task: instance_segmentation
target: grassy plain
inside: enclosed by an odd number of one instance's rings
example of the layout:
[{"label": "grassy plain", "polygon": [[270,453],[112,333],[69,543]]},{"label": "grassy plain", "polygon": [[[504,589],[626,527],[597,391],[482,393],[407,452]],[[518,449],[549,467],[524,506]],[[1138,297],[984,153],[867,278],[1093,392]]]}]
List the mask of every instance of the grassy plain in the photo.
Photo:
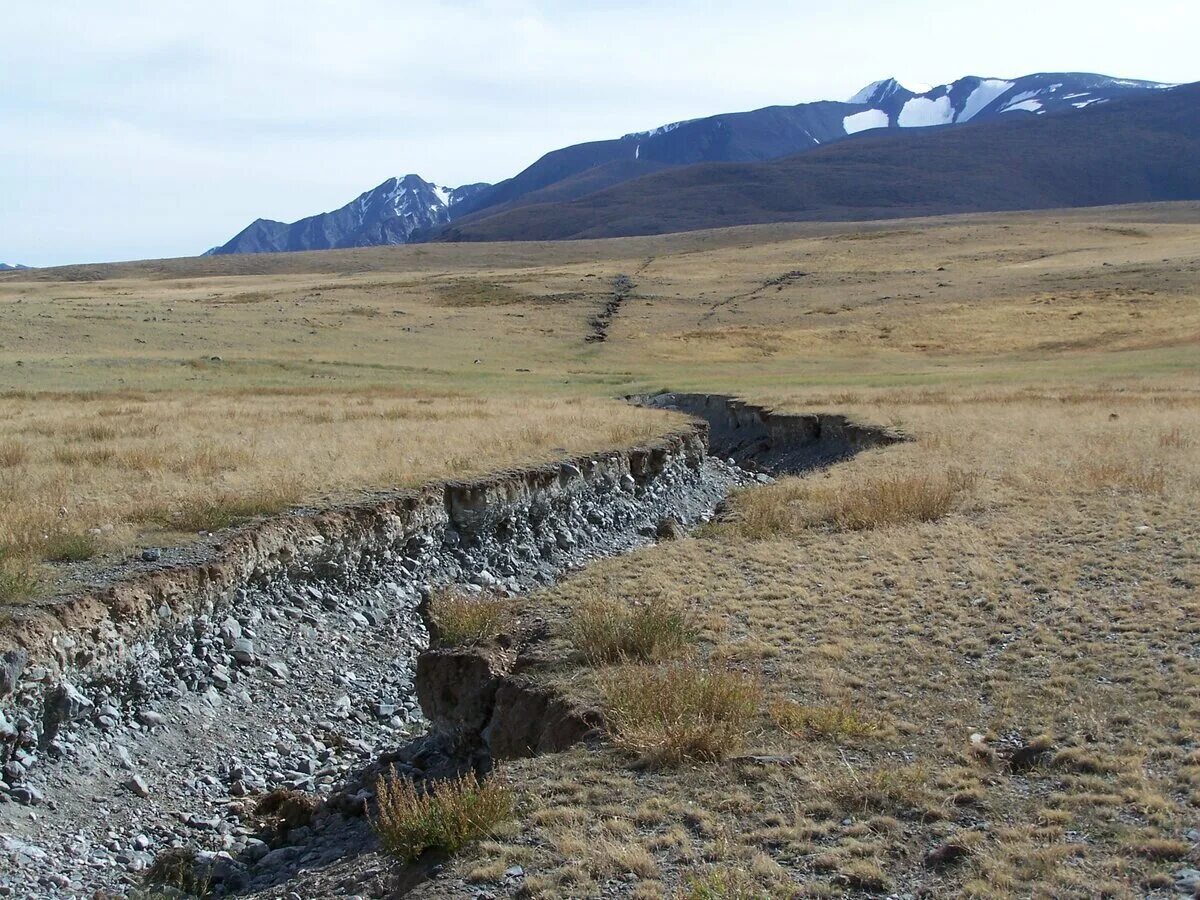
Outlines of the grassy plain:
[{"label": "grassy plain", "polygon": [[[642,437],[668,423],[610,401],[615,394],[669,387],[736,393],[789,409],[838,411],[907,430],[917,441],[736,497],[731,518],[694,536],[603,563],[523,602],[551,621],[564,661],[545,676],[616,713],[611,744],[509,765],[506,778],[522,799],[507,831],[459,857],[424,893],[459,890],[457,878],[503,893],[505,868],[520,863],[526,895],[736,897],[908,893],[938,896],[1138,896],[1170,892],[1174,872],[1200,862],[1200,694],[1200,206],[1177,205],[847,225],[765,226],[688,235],[565,244],[452,245],[90,267],[0,277],[0,533],[0,541],[46,556],[8,523],[66,512],[64,530],[79,534],[119,519],[115,552],[170,524],[180,498],[310,500]],[[647,678],[668,686],[691,666],[712,680],[713,691],[679,691],[676,721],[712,722],[731,751],[689,757],[677,747],[705,746],[703,730],[655,745],[653,715],[620,691]],[[619,273],[636,284],[600,343],[586,341]],[[641,620],[670,622],[671,641],[646,640]],[[620,609],[653,610],[622,624]]]}]

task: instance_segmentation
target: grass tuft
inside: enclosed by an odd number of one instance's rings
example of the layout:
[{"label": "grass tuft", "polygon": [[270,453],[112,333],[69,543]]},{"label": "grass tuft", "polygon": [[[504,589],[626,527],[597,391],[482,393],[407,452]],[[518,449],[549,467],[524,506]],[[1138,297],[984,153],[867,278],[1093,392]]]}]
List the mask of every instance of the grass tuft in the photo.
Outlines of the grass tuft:
[{"label": "grass tuft", "polygon": [[26,557],[16,555],[0,546],[0,604],[12,604],[25,602],[37,595],[39,582],[32,564]]},{"label": "grass tuft", "polygon": [[817,518],[821,521],[832,525],[841,530],[865,530],[894,525],[934,521],[943,517],[953,509],[962,494],[971,486],[973,479],[963,473],[951,472],[944,474],[898,474],[858,480],[818,495]]},{"label": "grass tuft", "polygon": [[703,873],[690,876],[684,880],[677,895],[680,900],[767,900],[771,895],[767,892],[746,872],[726,866],[716,866]]},{"label": "grass tuft", "polygon": [[453,588],[443,588],[434,592],[429,601],[429,612],[433,622],[436,642],[444,646],[463,646],[480,643],[491,639],[511,625],[513,618],[513,608],[511,603],[503,597],[488,594],[472,595]]},{"label": "grass tuft", "polygon": [[617,745],[640,756],[647,763],[664,766],[678,765],[684,761],[719,762],[741,749],[758,712],[763,691],[758,680],[735,671],[705,669],[691,663],[679,663],[661,667],[626,666],[604,673],[601,684],[610,730]]},{"label": "grass tuft", "polygon": [[153,863],[145,872],[144,879],[145,884],[180,892],[189,897],[207,898],[211,893],[211,876],[198,867],[195,851],[184,848],[168,848],[157,855]]},{"label": "grass tuft", "polygon": [[651,661],[679,656],[695,637],[684,612],[679,606],[663,603],[635,604],[596,595],[583,601],[574,612],[570,627],[570,640],[591,665],[628,661]]},{"label": "grass tuft", "polygon": [[1164,468],[1161,464],[1144,460],[1091,460],[1081,464],[1079,468],[1079,478],[1084,485],[1094,490],[1100,490],[1141,494],[1161,494],[1165,491],[1166,477]]},{"label": "grass tuft", "polygon": [[769,704],[770,716],[780,728],[796,737],[806,739],[820,739],[842,742],[869,739],[878,736],[883,726],[882,719],[862,713],[848,704],[832,705],[803,705],[790,700],[778,699]]},{"label": "grass tuft", "polygon": [[860,478],[833,486],[814,485],[803,479],[784,479],[774,485],[741,492],[735,502],[735,514],[732,525],[737,532],[752,540],[764,540],[795,535],[814,526],[831,526],[842,531],[857,531],[937,520],[952,511],[974,484],[975,476],[957,470],[936,474],[894,474]]},{"label": "grass tuft", "polygon": [[864,772],[851,770],[847,775],[830,785],[829,792],[831,798],[847,809],[865,812],[891,812],[915,809],[921,806],[926,796],[926,789],[929,777],[927,770],[921,765],[898,766],[889,764]]},{"label": "grass tuft", "polygon": [[244,495],[225,493],[182,498],[170,507],[152,507],[140,512],[137,518],[145,522],[152,522],[175,531],[186,532],[216,531],[235,526],[256,518],[278,514],[299,502],[299,492],[288,486],[280,485],[261,489]]},{"label": "grass tuft", "polygon": [[0,445],[0,469],[11,469],[23,465],[29,458],[28,448],[23,444],[13,441],[8,441]]},{"label": "grass tuft", "polygon": [[94,537],[89,534],[63,533],[56,533],[48,536],[42,543],[40,549],[42,557],[47,561],[60,563],[85,561],[93,558],[99,553],[100,549]]},{"label": "grass tuft", "polygon": [[471,843],[491,837],[498,827],[513,816],[515,799],[510,789],[496,778],[481,782],[471,773],[456,779],[438,783],[422,793],[408,780],[393,774],[377,782],[378,814],[373,823],[385,851],[407,863],[412,863],[430,849],[452,855]]}]

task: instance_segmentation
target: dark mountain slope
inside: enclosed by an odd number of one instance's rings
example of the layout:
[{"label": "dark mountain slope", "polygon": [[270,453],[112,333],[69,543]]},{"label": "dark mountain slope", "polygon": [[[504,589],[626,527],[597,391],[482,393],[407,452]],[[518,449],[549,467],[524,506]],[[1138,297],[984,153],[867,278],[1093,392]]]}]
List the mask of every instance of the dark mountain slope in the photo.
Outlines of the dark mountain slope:
[{"label": "dark mountain slope", "polygon": [[[648,172],[647,161],[659,167],[689,165],[702,162],[753,162],[771,160],[845,139],[849,135],[872,128],[914,128],[1038,115],[1082,108],[1160,89],[1160,83],[1122,79],[1087,73],[1038,73],[1009,80],[971,76],[915,94],[891,78],[867,86],[847,102],[819,101],[787,106],[780,105],[683,121],[613,139],[576,145],[549,152],[516,176],[483,190],[456,207],[451,218],[457,222],[495,213],[525,202],[541,202],[531,195],[549,186],[584,175],[597,166],[605,168],[614,184],[618,172],[628,179]],[[610,166],[616,161],[625,164],[621,169]]]},{"label": "dark mountain slope", "polygon": [[705,164],[667,170],[566,202],[522,207],[471,221],[458,221],[441,231],[444,240],[543,240],[649,234],[775,221],[864,219],[967,212],[1063,207],[1200,198],[1200,83],[1170,90],[1144,92],[1071,112],[1009,117],[956,127],[876,131],[779,160],[752,164]]}]

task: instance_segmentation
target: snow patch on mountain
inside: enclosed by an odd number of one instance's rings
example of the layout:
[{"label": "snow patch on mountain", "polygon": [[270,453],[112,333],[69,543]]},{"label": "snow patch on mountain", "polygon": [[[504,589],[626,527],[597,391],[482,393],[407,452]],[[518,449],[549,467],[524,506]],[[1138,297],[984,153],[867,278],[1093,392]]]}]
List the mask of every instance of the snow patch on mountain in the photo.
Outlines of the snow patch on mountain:
[{"label": "snow patch on mountain", "polygon": [[924,97],[916,97],[908,101],[899,114],[897,122],[900,127],[926,127],[949,124],[954,121],[954,110],[951,100],[948,94],[935,99]]},{"label": "snow patch on mountain", "polygon": [[866,130],[888,127],[889,119],[886,112],[876,109],[872,109],[847,116],[843,119],[843,126],[847,135],[854,134]]},{"label": "snow patch on mountain", "polygon": [[999,79],[983,79],[971,94],[955,120],[957,122],[968,122],[989,105],[1015,86],[1013,82]]},{"label": "snow patch on mountain", "polygon": [[852,104],[862,104],[877,105],[894,95],[901,92],[914,93],[909,91],[894,78],[888,78],[869,84],[850,98],[848,102]]}]

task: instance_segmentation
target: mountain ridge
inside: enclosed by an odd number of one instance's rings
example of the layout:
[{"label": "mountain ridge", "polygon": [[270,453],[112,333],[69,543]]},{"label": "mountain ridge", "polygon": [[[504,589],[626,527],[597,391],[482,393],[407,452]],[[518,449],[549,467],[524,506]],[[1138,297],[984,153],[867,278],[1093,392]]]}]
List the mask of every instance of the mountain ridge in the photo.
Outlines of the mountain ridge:
[{"label": "mountain ridge", "polygon": [[963,213],[1200,199],[1200,86],[1199,82],[1140,98],[1130,97],[1068,113],[979,122],[957,127],[869,132],[829,146],[763,163],[710,163],[664,171],[563,203],[524,206],[470,222],[450,224],[438,238],[442,240],[547,240],[625,236],[786,221],[842,221]]},{"label": "mountain ridge", "polygon": [[274,252],[416,242],[442,239],[450,228],[461,227],[525,206],[572,201],[669,168],[720,162],[764,162],[838,143],[864,132],[946,126],[1080,110],[1128,96],[1146,95],[1175,85],[1085,73],[1050,73],[1003,79],[969,76],[919,92],[910,90],[893,77],[871,83],[845,102],[826,100],[683,120],[605,140],[586,142],[552,150],[514,176],[494,184],[476,183],[452,189],[439,187],[415,175],[389,179],[339,209],[287,223],[260,218],[211,253]]}]

